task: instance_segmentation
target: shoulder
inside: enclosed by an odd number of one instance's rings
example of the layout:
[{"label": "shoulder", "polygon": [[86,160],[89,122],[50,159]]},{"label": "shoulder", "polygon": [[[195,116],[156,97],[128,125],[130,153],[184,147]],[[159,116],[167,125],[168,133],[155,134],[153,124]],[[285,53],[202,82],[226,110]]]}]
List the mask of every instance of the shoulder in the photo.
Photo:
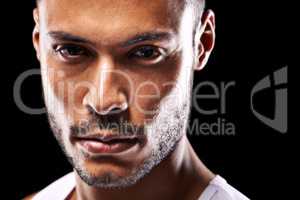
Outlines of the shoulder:
[{"label": "shoulder", "polygon": [[22,199],[23,200],[32,200],[33,198],[36,194],[37,193],[32,193],[34,194],[29,195]]},{"label": "shoulder", "polygon": [[219,176],[216,176],[210,183],[209,185],[204,192],[201,199],[200,200],[245,200],[249,200],[249,198],[248,198],[240,192],[226,182],[226,180]]},{"label": "shoulder", "polygon": [[39,192],[28,196],[23,199],[24,200],[61,200],[66,198],[72,191],[75,187],[75,178],[73,173],[70,173],[57,180],[46,187]]}]

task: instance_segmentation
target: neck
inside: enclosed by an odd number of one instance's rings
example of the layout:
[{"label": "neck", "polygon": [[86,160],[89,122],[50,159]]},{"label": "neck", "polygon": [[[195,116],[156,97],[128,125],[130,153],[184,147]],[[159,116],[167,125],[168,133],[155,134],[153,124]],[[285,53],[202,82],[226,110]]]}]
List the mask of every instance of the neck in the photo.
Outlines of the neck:
[{"label": "neck", "polygon": [[88,199],[93,200],[99,199],[104,200],[117,200],[126,197],[126,199],[135,200],[141,199],[146,200],[163,200],[170,199],[174,200],[179,199],[193,200],[198,198],[214,176],[204,165],[197,156],[185,135],[177,145],[177,146],[173,152],[146,176],[135,185],[124,189],[105,189],[92,187],[88,185],[80,179],[76,172],[76,191],[71,199],[84,200]]}]

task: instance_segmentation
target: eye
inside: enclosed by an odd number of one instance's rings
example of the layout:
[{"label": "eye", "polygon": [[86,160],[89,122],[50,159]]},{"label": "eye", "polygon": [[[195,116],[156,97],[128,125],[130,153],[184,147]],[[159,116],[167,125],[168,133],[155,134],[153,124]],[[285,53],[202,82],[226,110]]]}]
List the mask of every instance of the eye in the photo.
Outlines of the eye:
[{"label": "eye", "polygon": [[131,53],[131,57],[133,57],[139,59],[149,60],[153,60],[157,59],[162,56],[162,52],[156,47],[152,46],[144,46],[142,47],[137,48]]},{"label": "eye", "polygon": [[70,60],[72,61],[82,58],[87,57],[89,55],[88,51],[84,48],[78,45],[68,44],[64,45],[59,45],[55,47],[55,52],[59,53],[60,56],[66,60]]}]

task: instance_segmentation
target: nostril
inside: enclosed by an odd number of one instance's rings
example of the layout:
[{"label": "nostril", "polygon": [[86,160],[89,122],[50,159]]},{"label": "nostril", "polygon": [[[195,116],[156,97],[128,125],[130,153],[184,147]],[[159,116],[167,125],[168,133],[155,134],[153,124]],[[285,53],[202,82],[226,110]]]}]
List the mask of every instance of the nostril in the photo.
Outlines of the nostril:
[{"label": "nostril", "polygon": [[123,103],[125,104],[117,105],[115,104],[110,106],[106,108],[100,107],[102,108],[95,108],[91,106],[92,110],[99,115],[109,115],[118,114],[125,111],[128,107],[127,103]]},{"label": "nostril", "polygon": [[128,106],[127,103],[124,103],[120,105],[114,105],[110,107],[108,111],[110,115],[111,114],[117,114],[122,112],[126,110],[127,110]]},{"label": "nostril", "polygon": [[118,107],[116,107],[112,108],[109,112],[109,113],[113,114],[117,114],[123,111],[122,110],[122,109]]},{"label": "nostril", "polygon": [[106,115],[119,114],[127,110],[129,106],[126,98],[122,96],[111,95],[106,97],[107,98],[90,98],[92,97],[88,95],[84,98],[83,99],[83,105],[87,107],[90,113],[92,113],[100,115]]}]

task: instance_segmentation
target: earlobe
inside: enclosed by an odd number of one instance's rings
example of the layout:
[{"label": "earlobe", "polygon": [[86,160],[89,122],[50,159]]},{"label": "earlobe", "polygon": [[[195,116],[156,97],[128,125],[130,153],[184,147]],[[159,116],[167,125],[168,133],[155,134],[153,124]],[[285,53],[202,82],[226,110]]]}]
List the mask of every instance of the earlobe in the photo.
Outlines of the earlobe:
[{"label": "earlobe", "polygon": [[33,12],[33,16],[35,23],[34,29],[32,35],[33,45],[35,49],[36,53],[37,59],[40,60],[40,56],[39,39],[40,35],[39,30],[39,19],[38,10],[36,7]]},{"label": "earlobe", "polygon": [[198,37],[199,35],[200,40],[198,43],[198,53],[197,55],[198,63],[194,69],[199,71],[203,69],[207,63],[207,62],[214,47],[215,41],[215,17],[213,11],[209,10],[205,12],[204,11],[202,18],[202,23],[200,27],[198,33],[199,31]]}]

